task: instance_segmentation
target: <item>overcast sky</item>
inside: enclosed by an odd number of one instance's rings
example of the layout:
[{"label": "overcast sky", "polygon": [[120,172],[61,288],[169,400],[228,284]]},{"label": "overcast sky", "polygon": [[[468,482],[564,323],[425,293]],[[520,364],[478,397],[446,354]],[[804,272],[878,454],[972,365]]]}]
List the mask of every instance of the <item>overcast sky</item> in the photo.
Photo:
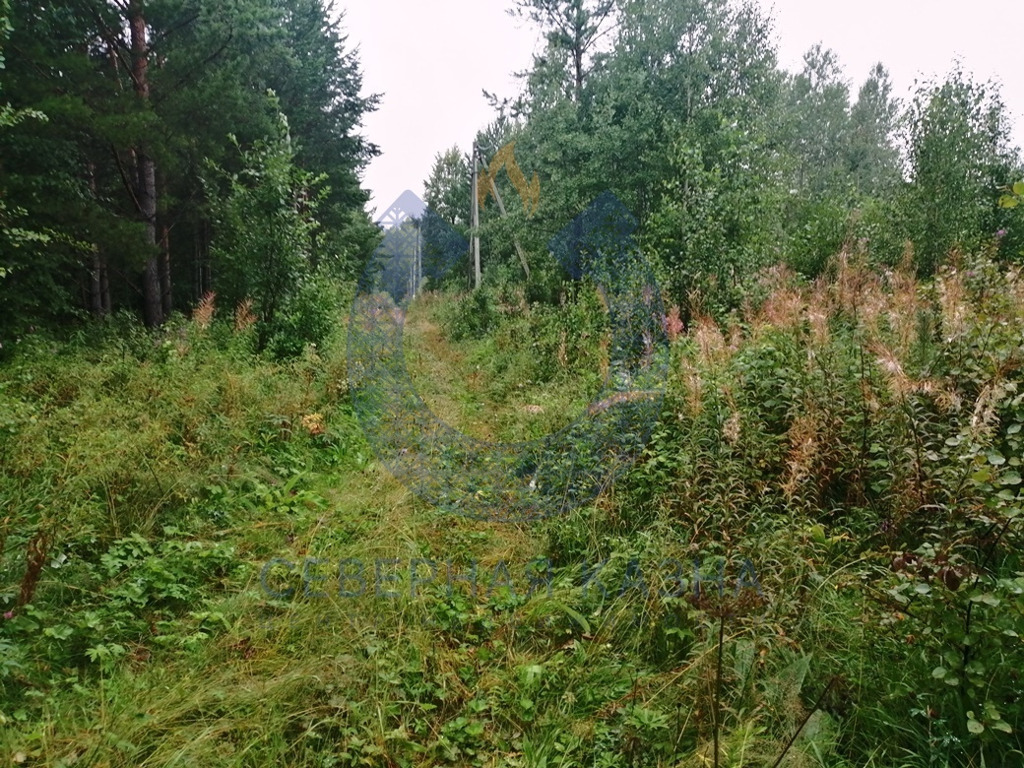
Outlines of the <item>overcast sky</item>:
[{"label": "overcast sky", "polygon": [[[536,30],[505,13],[512,0],[339,0],[350,45],[359,46],[365,93],[382,93],[380,108],[365,119],[363,133],[383,150],[365,172],[363,186],[371,191],[377,217],[407,188],[422,196],[422,182],[429,174],[435,155],[454,144],[467,151],[476,131],[494,117],[481,91],[485,89],[506,97],[516,94],[519,86],[511,73],[527,69],[539,44]],[[831,0],[757,0],[773,17],[781,64],[791,71],[800,68],[803,52],[817,41],[837,51],[854,94],[876,60],[889,68],[897,96],[906,97],[916,78],[940,76],[949,71],[956,57],[979,79],[999,79],[1014,123],[1014,143],[1024,145],[1024,70],[1021,65],[1024,4],[1013,0],[973,3],[956,0],[860,0],[854,3]]]}]

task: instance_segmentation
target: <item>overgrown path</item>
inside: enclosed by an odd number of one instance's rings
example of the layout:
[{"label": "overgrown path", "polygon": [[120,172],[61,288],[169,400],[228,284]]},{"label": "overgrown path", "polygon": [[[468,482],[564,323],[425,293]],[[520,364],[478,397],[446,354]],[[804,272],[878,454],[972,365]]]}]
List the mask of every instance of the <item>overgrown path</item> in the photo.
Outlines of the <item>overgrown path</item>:
[{"label": "overgrown path", "polygon": [[458,348],[448,341],[436,317],[438,302],[435,297],[429,295],[413,302],[406,315],[403,330],[403,342],[406,365],[419,393],[426,403],[442,421],[474,437],[485,440],[494,440],[500,424],[499,414],[493,403],[487,403],[487,385],[486,374],[479,365],[472,361],[466,351]]},{"label": "overgrown path", "polygon": [[[1009,765],[1019,729],[1020,614],[1019,460],[1023,419],[1017,368],[1024,303],[1019,277],[982,264],[945,277],[931,299],[911,275],[880,276],[846,264],[834,285],[809,287],[778,273],[770,298],[729,333],[706,318],[676,341],[667,407],[642,462],[593,504],[531,525],[474,521],[444,513],[417,499],[372,457],[346,397],[345,334],[284,364],[252,353],[243,328],[193,319],[155,339],[147,334],[60,350],[48,346],[0,371],[0,497],[13,517],[4,530],[9,613],[0,624],[0,754],[27,765],[355,768],[359,766],[709,766],[773,765],[789,749],[788,765],[924,767],[934,754],[931,730],[942,727],[956,751],[983,725],[995,765]],[[562,366],[561,341],[586,326],[584,314],[568,306],[505,313],[492,336],[453,341],[445,336],[455,298],[428,299],[410,311],[404,340],[415,386],[438,416],[471,435],[505,441],[547,430],[549,416],[571,417],[589,379]],[[960,677],[965,624],[981,639],[970,669],[991,663],[991,677]],[[988,702],[958,719],[962,680]],[[943,717],[906,712],[910,690]],[[37,587],[29,605],[15,603],[19,583]],[[987,537],[994,518],[1003,520],[1004,540]],[[980,561],[999,571],[990,576],[968,570]],[[958,494],[957,516],[940,512]],[[525,405],[542,407],[531,423]]]}]

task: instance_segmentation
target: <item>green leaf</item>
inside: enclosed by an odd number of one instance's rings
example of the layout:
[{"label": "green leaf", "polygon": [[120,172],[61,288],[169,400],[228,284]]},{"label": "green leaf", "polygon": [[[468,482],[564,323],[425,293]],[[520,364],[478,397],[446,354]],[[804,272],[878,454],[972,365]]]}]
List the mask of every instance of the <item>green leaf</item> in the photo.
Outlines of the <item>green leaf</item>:
[{"label": "green leaf", "polygon": [[973,734],[980,734],[985,730],[984,725],[980,722],[974,719],[969,717],[967,723],[968,731]]},{"label": "green leaf", "polygon": [[1012,189],[1014,195],[1020,196],[1024,196],[1024,181],[1013,183]]},{"label": "green leaf", "polygon": [[1016,472],[1006,472],[999,478],[999,482],[1003,485],[1019,485],[1022,481],[1021,475]]},{"label": "green leaf", "polygon": [[574,609],[560,601],[554,600],[549,600],[543,605],[547,609],[556,609],[562,612],[571,619],[577,623],[584,633],[591,634],[591,628],[589,623],[583,615]]},{"label": "green leaf", "polygon": [[979,660],[973,660],[965,667],[965,671],[969,674],[978,675],[982,675],[985,671],[985,664]]},{"label": "green leaf", "polygon": [[65,640],[72,636],[74,632],[73,628],[66,625],[57,625],[57,626],[44,629],[43,635],[60,640]]},{"label": "green leaf", "polygon": [[984,484],[989,482],[992,478],[993,474],[991,468],[987,467],[983,467],[983,468],[974,473],[971,477],[972,481],[978,484]]},{"label": "green leaf", "polygon": [[944,678],[947,674],[948,670],[940,666],[933,669],[932,673],[932,677],[936,679],[940,679]]}]

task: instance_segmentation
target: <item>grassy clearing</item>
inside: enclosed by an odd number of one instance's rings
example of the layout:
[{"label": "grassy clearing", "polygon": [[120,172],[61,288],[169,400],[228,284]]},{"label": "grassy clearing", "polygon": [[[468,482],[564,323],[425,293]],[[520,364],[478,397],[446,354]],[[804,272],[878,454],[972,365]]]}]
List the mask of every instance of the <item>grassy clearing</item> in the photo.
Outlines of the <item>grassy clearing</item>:
[{"label": "grassy clearing", "polygon": [[[483,440],[509,442],[534,439],[559,430],[582,416],[608,369],[606,332],[596,328],[593,339],[571,340],[568,328],[548,328],[549,319],[536,308],[532,311],[523,303],[505,306],[500,330],[494,334],[458,333],[463,313],[478,313],[470,297],[451,297],[427,292],[412,303],[405,318],[403,337],[406,362],[417,389],[436,415],[467,434]],[[452,344],[453,331],[461,340]],[[567,351],[578,344],[575,356]]]},{"label": "grassy clearing", "polygon": [[[702,318],[675,342],[669,397],[645,458],[593,505],[532,525],[490,524],[442,515],[411,496],[373,460],[346,404],[344,335],[286,366],[249,355],[243,333],[191,321],[128,346],[100,339],[55,347],[41,342],[6,366],[0,375],[4,601],[0,755],[22,765],[203,766],[706,766],[815,766],[1011,765],[1020,754],[1022,572],[1018,528],[1022,284],[1017,276],[979,258],[924,286],[903,273],[880,274],[841,260],[831,280],[808,286],[781,271],[765,276],[763,301],[725,323]],[[452,331],[458,300],[430,295],[410,311],[406,325],[407,361],[420,393],[442,418],[475,436],[504,440],[528,436],[580,411],[600,372],[601,336],[590,329],[575,360],[563,351],[563,330],[586,320],[587,307],[567,306],[560,313],[497,305],[496,326],[477,338]],[[521,418],[524,403],[545,406],[535,423]]]}]

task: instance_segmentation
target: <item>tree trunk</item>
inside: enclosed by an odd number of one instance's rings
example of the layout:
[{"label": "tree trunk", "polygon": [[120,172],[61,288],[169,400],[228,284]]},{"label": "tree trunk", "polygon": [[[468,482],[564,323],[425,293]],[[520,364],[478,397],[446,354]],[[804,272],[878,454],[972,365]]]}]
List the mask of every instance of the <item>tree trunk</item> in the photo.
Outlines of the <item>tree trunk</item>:
[{"label": "tree trunk", "polygon": [[[136,196],[140,216],[145,224],[146,244],[149,248],[143,274],[143,290],[146,324],[150,327],[160,326],[165,318],[162,296],[156,232],[157,193],[155,163],[143,145],[136,148],[136,169],[137,173]],[[144,12],[142,0],[133,0],[129,8],[129,21],[131,36],[133,80],[137,96],[144,102],[149,101],[148,66],[149,53]]]},{"label": "tree trunk", "polygon": [[192,283],[192,299],[195,304],[202,295],[200,292],[202,288],[202,276],[201,223],[197,222],[193,231]]},{"label": "tree trunk", "polygon": [[90,311],[94,317],[101,317],[103,313],[102,280],[102,260],[98,246],[93,245],[92,264],[90,271],[90,287],[89,291]]},{"label": "tree trunk", "polygon": [[100,254],[101,264],[101,273],[100,290],[102,314],[105,316],[111,314],[111,304],[109,280],[109,270],[106,257]]},{"label": "tree trunk", "polygon": [[173,300],[171,276],[171,263],[169,237],[169,227],[166,223],[162,223],[161,227],[160,250],[160,262],[159,266],[162,310],[165,318],[169,316],[173,307]]},{"label": "tree trunk", "polygon": [[[106,315],[109,310],[109,289],[106,273],[106,260],[98,244],[92,243],[92,255],[89,273],[88,307],[93,316],[98,318]],[[98,194],[95,173],[95,163],[89,162],[87,166],[90,193],[95,201]]]},{"label": "tree trunk", "polygon": [[[168,219],[167,212],[163,211],[158,214],[157,218],[159,237],[159,262],[158,260],[162,311],[165,319],[169,317],[173,308],[173,297],[171,273],[170,226]],[[166,175],[158,170],[156,179],[157,183],[157,189],[163,189],[167,188]]]},{"label": "tree trunk", "polygon": [[573,53],[574,61],[575,99],[576,103],[581,103],[584,77],[583,69],[584,65],[583,59],[584,55],[583,44],[581,40],[575,45]]},{"label": "tree trunk", "polygon": [[212,290],[211,279],[211,271],[209,261],[209,247],[208,223],[204,218],[196,222],[193,245],[194,249],[193,260],[193,300],[198,303],[206,294]]}]

